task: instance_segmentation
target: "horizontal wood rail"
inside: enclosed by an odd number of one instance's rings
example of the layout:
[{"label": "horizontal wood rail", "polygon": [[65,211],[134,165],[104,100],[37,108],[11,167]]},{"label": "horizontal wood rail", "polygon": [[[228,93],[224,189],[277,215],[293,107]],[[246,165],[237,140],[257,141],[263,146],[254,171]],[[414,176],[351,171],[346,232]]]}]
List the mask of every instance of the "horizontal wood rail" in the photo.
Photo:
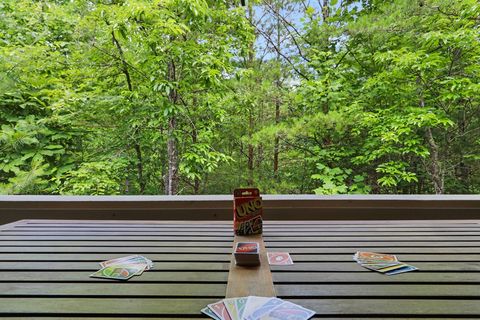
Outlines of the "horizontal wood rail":
[{"label": "horizontal wood rail", "polygon": [[[0,196],[0,224],[7,223],[21,219],[74,219],[159,220],[232,220],[232,207],[233,197],[229,195],[152,196],[47,196],[21,195],[19,196]],[[331,196],[301,195],[263,195],[265,218],[272,220],[353,220],[454,219],[480,219],[480,195],[353,195]]]}]

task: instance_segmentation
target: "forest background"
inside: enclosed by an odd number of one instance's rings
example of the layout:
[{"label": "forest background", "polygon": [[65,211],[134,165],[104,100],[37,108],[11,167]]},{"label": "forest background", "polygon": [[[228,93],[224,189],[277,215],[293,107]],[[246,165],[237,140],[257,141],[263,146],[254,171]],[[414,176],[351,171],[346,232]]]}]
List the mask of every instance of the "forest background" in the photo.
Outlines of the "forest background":
[{"label": "forest background", "polygon": [[267,0],[259,1],[209,0],[2,0],[0,6],[0,194],[207,194],[230,193],[239,186],[258,186],[263,193],[314,193],[318,194],[375,193],[423,194],[428,193],[480,193],[480,6],[477,0]]}]

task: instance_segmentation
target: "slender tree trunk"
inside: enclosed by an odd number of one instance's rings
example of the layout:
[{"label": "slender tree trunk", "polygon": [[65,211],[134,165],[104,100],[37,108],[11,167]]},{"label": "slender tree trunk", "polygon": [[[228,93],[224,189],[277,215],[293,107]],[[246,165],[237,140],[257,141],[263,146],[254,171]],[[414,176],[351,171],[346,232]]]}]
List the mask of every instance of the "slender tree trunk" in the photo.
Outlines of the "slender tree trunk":
[{"label": "slender tree trunk", "polygon": [[[248,159],[247,163],[248,173],[248,180],[247,182],[249,186],[253,186],[254,184],[254,148],[253,146],[249,141],[248,146]],[[253,117],[253,110],[249,110],[249,128],[248,130],[249,140],[251,140],[253,135],[253,124],[254,126]]]},{"label": "slender tree trunk", "polygon": [[145,190],[146,185],[145,182],[143,175],[143,167],[142,154],[140,146],[138,143],[135,143],[134,146],[136,152],[137,160],[137,169],[139,185],[140,189],[140,193],[143,194]]},{"label": "slender tree trunk", "polygon": [[[281,91],[281,85],[280,81],[282,68],[281,67],[281,58],[280,53],[278,50],[277,53],[276,60],[278,65],[279,71],[275,83],[276,87],[275,108],[275,125],[278,125],[280,121],[280,111],[281,103],[280,99]],[[276,134],[274,140],[273,170],[274,180],[278,180],[279,154],[279,136],[280,135]],[[281,27],[280,18],[280,3],[276,8],[277,27],[277,31],[276,46],[280,51],[281,45],[281,40],[280,25]]]},{"label": "slender tree trunk", "polygon": [[[471,192],[469,189],[469,179],[470,173],[469,166],[465,163],[464,159],[465,159],[463,150],[455,156],[459,157],[459,163],[456,175],[461,182],[462,188],[461,192],[466,193]],[[465,107],[462,111],[462,115],[460,120],[458,124],[459,130],[459,134],[464,137],[467,125]]]},{"label": "slender tree trunk", "polygon": [[[146,183],[143,176],[143,165],[141,149],[140,145],[136,139],[139,134],[139,129],[136,125],[134,128],[134,147],[137,159],[137,173],[139,186],[140,190],[140,194],[143,194],[145,189]],[[131,92],[133,91],[133,87],[130,74],[129,72],[128,65],[124,57],[123,50],[118,40],[116,38],[113,29],[111,33],[112,37],[112,40],[118,51],[122,64],[122,72],[125,76],[128,90]]]},{"label": "slender tree trunk", "polygon": [[439,150],[438,146],[435,141],[433,135],[431,128],[428,127],[426,130],[426,136],[429,146],[430,144],[431,162],[431,175],[432,181],[434,188],[436,194],[442,194],[445,192],[444,188],[444,184],[441,165],[439,158]]},{"label": "slender tree trunk", "polygon": [[[280,135],[276,134],[274,140],[274,151],[273,168],[274,180],[278,180],[279,157],[279,136]],[[277,100],[275,106],[275,124],[278,125],[280,121],[280,104]]]},{"label": "slender tree trunk", "polygon": [[328,19],[330,14],[329,5],[329,0],[323,0],[322,7],[322,14],[323,20],[324,22]]},{"label": "slender tree trunk", "polygon": [[[439,154],[439,148],[434,138],[431,127],[426,127],[425,130],[426,139],[429,146],[431,164],[430,162],[430,170],[429,168],[431,178],[435,193],[438,194],[444,194],[444,185],[442,169]],[[419,87],[419,106],[423,109],[425,106],[424,96],[423,93],[423,89]],[[417,84],[421,87],[421,80],[419,76],[417,79]]]},{"label": "slender tree trunk", "polygon": [[[194,194],[198,194],[199,193],[200,185],[200,179],[197,177],[195,177],[194,180]],[[192,143],[195,144],[198,142],[198,135],[197,130],[195,126],[193,126],[192,131]],[[195,96],[193,100],[193,105],[196,106],[197,102],[197,100]]]},{"label": "slender tree trunk", "polygon": [[[178,156],[177,143],[175,135],[176,127],[176,119],[175,115],[171,114],[168,120],[168,130],[167,151],[168,163],[167,176],[165,180],[165,193],[168,195],[173,195],[177,194],[178,190],[178,164]],[[176,75],[175,64],[173,60],[168,63],[167,77],[169,82],[173,82],[176,81]],[[176,90],[171,90],[169,94],[169,102],[174,105],[177,103],[177,98],[178,98]]]},{"label": "slender tree trunk", "polygon": [[[247,181],[248,185],[253,186],[254,184],[254,147],[249,141],[248,147],[248,157],[247,161],[248,175]],[[253,139],[252,138],[254,129],[254,125],[253,112],[254,114],[253,106],[249,106],[249,125],[248,132],[249,140]],[[254,44],[252,43],[249,48],[248,53],[247,67],[253,67],[254,61]],[[252,3],[253,2],[249,1],[247,10],[248,16],[248,20],[249,18],[251,24],[253,24],[253,17],[254,15]]]}]

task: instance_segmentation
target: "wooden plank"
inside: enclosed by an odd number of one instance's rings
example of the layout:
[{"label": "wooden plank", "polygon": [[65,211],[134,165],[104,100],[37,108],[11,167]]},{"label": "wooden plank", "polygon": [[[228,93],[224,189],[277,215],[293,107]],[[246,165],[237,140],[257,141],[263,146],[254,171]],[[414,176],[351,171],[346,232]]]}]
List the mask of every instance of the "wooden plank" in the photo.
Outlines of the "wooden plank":
[{"label": "wooden plank", "polygon": [[18,225],[22,225],[24,222],[24,220],[18,220],[20,221],[11,222],[6,224],[0,225],[0,231],[9,230],[17,226]]},{"label": "wooden plank", "polygon": [[[450,237],[440,237],[436,236],[432,237],[425,236],[421,237],[391,237],[387,239],[380,237],[294,237],[296,238],[288,237],[263,237],[266,244],[276,244],[284,242],[294,245],[302,246],[301,242],[314,245],[315,244],[320,245],[325,242],[331,245],[359,244],[369,243],[383,244],[396,243],[404,245],[411,243],[418,245],[426,244],[442,243],[442,246],[451,243],[455,244],[459,242],[464,242],[476,244],[480,244],[480,236]],[[18,245],[22,246],[29,245],[35,246],[76,245],[96,245],[95,241],[105,246],[119,246],[119,241],[123,241],[122,246],[158,246],[164,243],[172,242],[194,244],[199,245],[224,242],[231,243],[232,237],[194,237],[187,236],[180,238],[174,238],[167,236],[165,237],[157,237],[155,241],[149,240],[131,240],[127,242],[120,240],[112,241],[101,239],[96,239],[99,241],[72,240],[68,241],[56,240],[30,240],[26,239],[12,240],[0,240],[0,246],[13,246]]]},{"label": "wooden plank", "polygon": [[[333,247],[342,247],[346,248],[357,247],[361,245],[365,247],[383,247],[387,248],[396,247],[442,247],[446,248],[451,247],[480,247],[480,241],[424,241],[420,242],[414,241],[385,241],[381,242],[373,241],[344,241],[340,242],[334,241],[312,241],[308,242],[300,241],[281,241],[277,242],[269,242],[266,247],[270,248],[281,247],[285,248],[308,247],[314,248]],[[46,242],[41,241],[35,242],[30,241],[26,242],[21,241],[13,242],[4,242],[0,241],[0,247],[39,247],[43,246],[56,247],[82,247],[116,247],[142,247],[146,248],[177,247],[189,247],[193,248],[212,247],[230,247],[231,242],[225,241],[170,241],[166,241],[145,243],[141,241],[118,242],[98,241],[74,243],[65,241],[59,242]]]},{"label": "wooden plank", "polygon": [[[390,221],[386,222],[368,221],[355,222],[349,221],[286,221],[288,222],[267,220],[264,223],[264,229],[277,228],[292,228],[293,225],[296,229],[318,227],[328,227],[333,228],[337,227],[348,228],[356,228],[360,227],[364,228],[375,227],[380,228],[384,227],[393,228],[422,228],[426,227],[447,228],[453,228],[476,227],[480,226],[479,221],[464,222],[465,220],[451,222],[443,220],[413,221]],[[174,227],[197,228],[202,224],[189,221],[172,222],[162,223],[163,221],[159,220],[154,223],[138,223],[127,221],[123,221],[116,223],[105,223],[101,220],[97,220],[93,222],[87,222],[80,220],[73,222],[55,223],[50,220],[45,220],[45,222],[36,223],[29,220],[22,220],[14,227],[19,228],[25,227],[29,228],[60,227],[68,227],[91,228],[97,227],[102,228],[116,228],[120,227],[141,228],[165,228]],[[208,228],[232,228],[232,221],[211,221]]]},{"label": "wooden plank", "polygon": [[286,241],[291,242],[308,242],[312,243],[328,241],[329,242],[367,242],[371,241],[380,242],[408,242],[412,241],[417,242],[422,242],[441,241],[445,242],[468,241],[480,241],[480,236],[392,236],[387,238],[380,236],[368,236],[346,237],[333,237],[311,236],[286,237],[280,236],[264,236],[264,240],[266,243],[275,242],[282,242]]},{"label": "wooden plank", "polygon": [[95,253],[114,253],[119,255],[124,254],[128,255],[135,254],[169,253],[173,255],[177,254],[194,253],[231,253],[231,247],[192,247],[188,246],[182,247],[175,247],[169,246],[167,247],[0,247],[0,253],[16,253],[14,252],[23,253],[42,253],[40,252],[49,253],[88,253],[86,252]]},{"label": "wooden plank", "polygon": [[227,288],[225,297],[230,298],[247,296],[251,295],[258,296],[275,297],[275,292],[272,277],[269,266],[264,242],[261,235],[255,235],[253,236],[235,236],[232,252],[235,247],[237,242],[258,242],[260,251],[260,266],[254,267],[245,267],[236,265],[234,258],[232,254],[229,270],[229,274]]},{"label": "wooden plank", "polygon": [[[83,253],[57,253],[53,254],[45,253],[41,254],[5,253],[0,255],[0,261],[97,261],[99,262],[121,257],[123,255],[106,253],[99,254]],[[148,258],[154,261],[196,261],[225,262],[230,262],[230,256],[225,254],[211,254],[199,253],[177,254],[148,254]]]},{"label": "wooden plank", "polygon": [[478,285],[464,284],[459,285],[455,284],[397,284],[393,285],[389,284],[357,284],[353,285],[349,284],[323,284],[319,286],[318,284],[294,284],[278,285],[274,285],[278,296],[290,298],[297,298],[301,297],[312,298],[324,298],[336,298],[353,297],[357,298],[368,297],[381,297],[379,298],[389,297],[393,299],[397,297],[408,297],[412,298],[425,297],[432,299],[436,297],[447,297],[480,298],[480,293],[478,289]]},{"label": "wooden plank", "polygon": [[[100,231],[93,232],[79,231],[58,232],[54,231],[43,232],[29,231],[18,231],[14,229],[10,230],[4,230],[0,232],[0,237],[13,236],[69,236],[73,235],[78,236],[123,236],[127,237],[140,236],[153,236],[151,235],[176,237],[187,236],[231,236],[231,231],[218,231],[207,230],[185,231],[158,231],[146,232],[134,231],[130,232]],[[440,231],[436,230],[430,231],[417,231],[386,232],[364,231],[366,232],[350,231],[307,231],[303,232],[294,230],[289,231],[265,232],[264,235],[269,237],[278,235],[283,237],[314,236],[342,236],[346,237],[359,236],[381,236],[387,238],[393,236],[455,236],[480,236],[480,230],[476,231]]]},{"label": "wooden plank", "polygon": [[346,231],[342,232],[332,231],[326,231],[322,232],[310,231],[303,232],[299,231],[292,231],[279,233],[277,232],[266,232],[263,234],[267,237],[275,236],[293,237],[304,236],[342,236],[346,237],[361,236],[379,236],[387,238],[393,236],[470,236],[468,235],[476,236],[480,235],[479,231],[467,231],[463,232],[459,231],[448,231],[444,232],[436,230],[434,231],[418,231],[420,232],[412,231],[406,231],[393,233],[391,232],[366,232]]},{"label": "wooden plank", "polygon": [[[0,247],[0,253],[97,253],[108,253],[121,255],[124,254],[152,254],[169,253],[173,255],[191,253],[195,254],[202,253],[231,253],[231,247],[189,247],[185,246],[171,247],[106,247],[96,246],[74,247],[62,246],[60,247]],[[438,254],[480,254],[480,249],[478,246],[462,247],[453,246],[449,247],[404,247],[378,246],[372,247],[368,246],[354,247],[306,247],[302,248],[294,247],[279,247],[269,246],[267,251],[285,251],[289,252],[293,255],[334,254],[344,254],[352,256],[357,251],[370,251],[400,255],[407,254],[423,254],[427,255]]]},{"label": "wooden plank", "polygon": [[[191,196],[91,196],[30,196],[0,196],[0,209],[3,213],[0,217],[3,221],[15,220],[26,217],[30,218],[56,218],[75,217],[83,219],[130,219],[133,215],[138,219],[146,219],[151,220],[155,217],[166,219],[212,220],[221,219],[230,220],[232,215],[232,195]],[[290,220],[293,212],[298,219],[314,220],[383,219],[387,217],[392,220],[399,219],[450,219],[452,210],[457,218],[478,219],[479,196],[473,195],[443,195],[439,196],[429,195],[362,195],[332,196],[298,195],[263,195],[264,210],[266,219],[279,219]]]},{"label": "wooden plank", "polygon": [[[110,253],[89,253],[87,249],[85,252],[73,253],[4,253],[0,255],[0,261],[100,261],[108,260],[120,257],[122,255]],[[195,253],[177,254],[166,253],[162,254],[154,253],[156,254],[149,253],[148,258],[155,261],[200,261],[223,262],[230,262],[231,256],[227,254]],[[402,254],[402,261],[407,262],[430,261],[451,261],[480,262],[480,254]],[[292,258],[296,263],[301,262],[344,261],[355,263],[352,258],[352,254],[302,254],[291,254]]]},{"label": "wooden plank", "polygon": [[[145,317],[129,317],[127,318],[115,316],[114,320],[148,320],[152,319],[163,320],[176,320],[180,319],[185,320],[212,319],[206,316],[199,316],[194,318],[186,317],[177,317],[173,318],[169,317],[153,317],[149,316]],[[112,320],[112,317],[96,317],[98,316],[93,317],[86,315],[81,316],[69,317],[48,317],[42,316],[40,320],[72,320],[85,319],[106,320]],[[2,319],[9,320],[32,320],[32,317],[9,317],[3,316]]]},{"label": "wooden plank", "polygon": [[[168,283],[172,282],[181,283],[227,283],[228,275],[228,270],[210,272],[205,270],[197,271],[152,271],[145,272],[139,277],[134,277],[128,280],[128,283],[141,282]],[[24,271],[11,270],[9,271],[0,272],[0,282],[100,282],[111,282],[113,280],[96,278],[96,280],[87,276],[91,273],[79,271],[65,270],[61,272],[55,271],[40,271],[36,270]]]},{"label": "wooden plank", "polygon": [[[176,320],[180,319],[187,320],[212,319],[205,317],[197,317],[193,318],[183,317],[170,318],[166,317],[131,317],[125,318],[116,316],[115,319],[118,320],[146,320],[150,319],[167,320]],[[73,320],[84,319],[107,320],[112,320],[111,316],[107,318],[101,317],[94,317],[82,316],[81,318],[77,317],[46,317],[42,316],[41,320]],[[312,319],[333,320],[365,320],[365,316],[360,318],[347,316],[348,317],[337,317],[333,318],[329,317],[326,318],[322,316],[313,316]],[[435,317],[436,318],[428,317],[421,317],[422,320],[458,320],[458,318],[442,317],[441,318]],[[11,320],[30,320],[33,318],[27,317],[2,317],[2,319]],[[393,319],[398,320],[418,320],[418,317],[413,318],[409,317],[408,318],[395,316]],[[462,316],[461,320],[462,319],[478,320],[478,318],[466,317]]]},{"label": "wooden plank", "polygon": [[[141,241],[143,240],[124,241],[120,240],[116,241],[85,241],[79,240],[75,241],[47,240],[10,240],[0,241],[0,247],[42,247],[46,246],[53,247],[82,247],[116,247],[120,246],[125,247],[162,247],[166,245],[183,246],[208,247],[220,244],[222,245],[232,242],[225,238],[220,238],[204,240],[198,238],[194,240],[189,240],[182,238],[172,242],[170,237],[160,241]],[[386,244],[397,243],[402,247],[413,242],[421,246],[424,242],[428,245],[432,243],[437,243],[441,241],[452,244],[465,243],[471,243],[480,245],[480,239],[466,239],[462,237],[461,240],[437,239],[418,241],[413,239],[405,238],[401,240],[384,240],[380,241],[374,240],[368,240],[364,241],[360,239],[356,240],[351,238],[349,241],[342,241],[314,240],[310,241],[306,240],[298,241],[265,241],[267,247],[281,243],[287,244],[298,243],[320,244],[326,242],[341,245],[355,243],[355,246],[362,245],[369,243],[375,243],[378,247]]]},{"label": "wooden plank", "polygon": [[446,317],[451,316],[471,316],[480,317],[480,305],[476,299],[469,300],[451,299],[392,299],[385,297],[386,298],[370,299],[289,299],[292,302],[314,310],[321,316],[332,316],[339,317],[343,315],[350,316],[357,316],[362,315],[367,317],[371,316],[375,318],[388,318],[389,315],[412,316],[416,315],[420,317],[433,316],[437,317],[442,316]]},{"label": "wooden plank", "polygon": [[[311,263],[295,263],[294,265],[286,266],[271,266],[272,272],[285,271],[322,272],[326,271],[363,272],[372,272],[356,263],[344,262],[313,262]],[[480,264],[476,263],[454,262],[415,262],[414,266],[415,266],[422,271],[445,271],[464,272],[473,271],[477,272],[480,271]],[[378,275],[382,277],[386,275]],[[0,263],[1,266],[4,263]]]},{"label": "wooden plank", "polygon": [[[64,232],[77,232],[88,233],[86,232],[96,233],[100,232],[105,233],[112,233],[125,232],[126,234],[142,232],[148,234],[153,233],[172,232],[195,231],[202,232],[206,231],[225,232],[232,232],[232,227],[211,227],[207,228],[175,226],[177,227],[158,227],[154,228],[150,227],[139,228],[125,227],[120,228],[106,227],[51,227],[47,228],[31,227],[24,227],[14,227],[2,231],[9,233],[12,232],[33,232],[37,233]],[[400,228],[383,227],[381,228],[375,227],[365,228],[360,226],[348,228],[344,227],[313,227],[295,228],[284,226],[286,227],[272,227],[263,229],[265,234],[282,232],[288,233],[301,231],[302,232],[314,232],[318,234],[325,232],[361,232],[369,233],[374,232],[388,232],[394,234],[402,232],[466,232],[471,231],[480,232],[480,226],[476,227],[458,227],[454,228],[448,227],[441,228],[433,227],[418,227],[414,228],[410,227]]]},{"label": "wooden plank", "polygon": [[[353,285],[357,283],[429,283],[433,284],[438,283],[480,284],[480,273],[476,272],[430,272],[426,271],[418,272],[412,272],[400,275],[394,277],[382,276],[374,272],[290,272],[273,272],[272,275],[275,284],[296,283],[314,283],[319,285],[325,283],[349,283]],[[15,270],[11,271],[5,271],[0,273],[0,282],[85,282],[100,281],[111,282],[111,280],[93,279],[87,277],[89,273],[84,271],[64,271],[60,272],[52,271],[18,271]],[[227,283],[228,275],[228,270],[210,272],[200,271],[196,272],[192,271],[176,272],[177,271],[148,272],[144,273],[141,277],[134,277],[128,282],[155,282],[200,283],[204,282],[217,283]]]},{"label": "wooden plank", "polygon": [[[333,228],[337,227],[346,228],[358,228],[356,227],[367,228],[373,227],[380,228],[384,227],[393,228],[422,228],[426,227],[449,228],[480,227],[478,221],[472,222],[447,222],[444,220],[431,220],[424,222],[413,223],[407,221],[403,221],[395,223],[385,222],[384,223],[373,221],[358,223],[353,223],[349,221],[309,221],[312,222],[290,221],[292,222],[266,220],[264,224],[264,229],[277,228],[288,228],[293,226],[297,229],[305,228],[320,227],[324,228],[326,227]],[[64,227],[93,228],[97,227],[102,228],[120,228],[124,227],[139,228],[175,228],[181,226],[187,228],[197,228],[202,225],[191,221],[162,223],[163,220],[158,220],[156,224],[144,223],[131,223],[128,221],[124,221],[117,223],[103,223],[101,219],[94,222],[85,222],[81,220],[74,222],[55,223],[48,220],[42,223],[29,222],[29,220],[17,221],[16,228],[41,228]],[[213,221],[208,226],[212,228],[232,227],[232,221]]]},{"label": "wooden plank", "polygon": [[40,316],[41,315],[53,316],[58,314],[66,316],[70,314],[87,314],[95,317],[105,315],[120,316],[133,315],[137,316],[148,315],[163,315],[201,316],[200,310],[208,304],[218,301],[217,298],[190,299],[186,298],[182,299],[178,298],[174,299],[156,298],[53,298],[25,298],[3,297],[0,300],[0,315],[25,314]]},{"label": "wooden plank", "polygon": [[202,237],[200,236],[227,236],[231,235],[231,231],[222,231],[216,232],[208,230],[202,231],[168,231],[142,232],[135,231],[129,232],[108,232],[100,231],[96,232],[76,231],[57,232],[53,231],[40,233],[35,231],[28,232],[12,230],[4,230],[0,233],[0,237],[13,236],[35,236],[40,238],[44,236],[92,236],[96,237],[109,236],[122,236],[126,238],[131,237],[139,236],[139,237],[151,235],[164,236],[181,237],[186,235]]},{"label": "wooden plank", "polygon": [[[5,241],[36,241],[34,240],[43,241],[124,241],[128,240],[128,242],[132,241],[139,242],[137,241],[150,242],[159,242],[163,241],[167,239],[174,241],[186,241],[184,240],[194,238],[199,240],[197,241],[203,241],[202,238],[207,240],[212,238],[209,236],[191,236],[193,237],[185,236],[178,237],[166,236],[145,236],[141,237],[135,236],[110,236],[98,237],[90,235],[91,236],[80,236],[76,235],[72,236],[68,235],[64,236],[50,236],[44,235],[22,236],[0,235],[0,242]],[[233,237],[231,235],[222,237],[224,241],[233,241]]]},{"label": "wooden plank", "polygon": [[[143,298],[139,299],[127,298],[78,298],[74,299],[64,298],[0,298],[0,315],[19,314],[25,313],[29,314],[54,316],[59,313],[63,315],[74,314],[88,314],[92,316],[113,315],[132,315],[136,316],[147,315],[178,315],[189,316],[200,315],[200,309],[206,305],[215,302],[215,299],[177,299]],[[425,317],[443,315],[448,317],[462,315],[476,317],[480,317],[480,304],[475,300],[414,299],[329,299],[289,299],[293,302],[314,310],[321,316],[337,316],[344,315],[349,316],[360,315],[381,317],[387,315],[411,316],[415,315]]]},{"label": "wooden plank", "polygon": [[287,272],[273,272],[272,276],[275,284],[296,283],[315,283],[319,285],[326,283],[348,283],[353,286],[359,283],[389,283],[393,284],[402,283],[429,283],[433,285],[439,283],[480,284],[480,273],[476,272],[430,272],[423,270],[420,272],[411,272],[400,275],[394,277],[390,276],[383,276],[375,272]]},{"label": "wooden plank", "polygon": [[[401,261],[408,262],[435,261],[457,261],[480,262],[480,254],[402,254]],[[349,261],[354,263],[353,259],[351,254],[315,254],[305,255],[299,254],[291,255],[294,262],[310,262],[333,261]]]},{"label": "wooden plank", "polygon": [[[40,297],[47,296],[106,297],[152,297],[163,298],[168,297],[172,298],[181,297],[212,297],[221,299],[225,296],[226,284],[182,284],[170,283],[166,284],[148,283],[113,283],[101,282],[97,283],[0,283],[0,297],[17,296],[24,296]],[[288,285],[275,285],[275,290],[278,295],[285,298],[314,297],[338,298],[351,297],[359,298],[366,297],[389,297],[393,299],[397,297],[427,297],[432,299],[440,297],[471,298],[480,297],[478,285],[459,284],[440,284],[436,285],[426,284],[377,284],[358,284],[353,286],[349,284],[324,284],[320,286],[316,284],[292,284]]]},{"label": "wooden plank", "polygon": [[[147,242],[157,241],[162,241],[167,237],[165,236],[104,236],[100,237],[89,235],[86,236],[78,235],[51,236],[47,235],[29,235],[31,236],[23,235],[19,236],[7,235],[0,235],[0,243],[3,241],[29,241],[33,240],[44,241],[127,241],[142,241]],[[370,239],[373,241],[379,240],[380,242],[384,242],[390,239],[393,241],[396,240],[408,240],[411,236],[395,237],[385,237],[381,236],[371,237],[331,237],[331,241],[338,239],[344,240],[349,238],[351,242],[357,239]],[[283,237],[284,241],[293,242],[298,242],[298,240],[306,239],[305,241],[309,240],[300,236]],[[180,241],[189,237],[180,236],[178,237],[167,236],[170,240]],[[469,236],[457,236],[456,238],[460,240],[463,239],[468,242]],[[429,235],[425,235],[420,237],[412,236],[413,239],[417,238],[430,239]],[[233,237],[224,236],[225,241],[233,241]],[[432,241],[438,237],[438,236],[431,237]],[[329,239],[317,237],[320,240],[324,239],[327,241]],[[206,241],[211,236],[205,236]],[[264,238],[271,240],[271,236]],[[201,235],[197,235],[196,238],[201,238]],[[449,239],[446,236],[445,239]]]},{"label": "wooden plank", "polygon": [[170,245],[174,244],[180,246],[195,246],[199,247],[203,246],[208,247],[213,246],[213,244],[217,244],[231,243],[230,239],[226,238],[214,237],[210,239],[194,238],[189,239],[187,238],[174,239],[173,242],[171,237],[167,237],[162,240],[154,241],[145,240],[140,239],[132,241],[125,241],[121,240],[113,241],[96,241],[94,240],[88,241],[79,240],[75,241],[49,240],[39,240],[35,241],[31,240],[10,240],[0,241],[0,247],[23,247],[27,246],[34,247],[66,247],[64,246],[73,247],[118,247],[162,247],[166,244]]},{"label": "wooden plank", "polygon": [[365,246],[357,247],[337,247],[339,248],[321,247],[316,248],[314,247],[297,248],[287,247],[273,247],[269,246],[268,251],[284,251],[296,254],[316,254],[339,253],[353,254],[357,251],[370,251],[384,253],[395,254],[397,255],[411,253],[426,254],[447,253],[452,254],[459,253],[480,254],[480,249],[478,246],[464,247],[458,247],[454,246],[450,247],[391,247],[387,246],[377,247],[369,247]]},{"label": "wooden plank", "polygon": [[[226,283],[221,284],[197,283],[180,284],[176,283],[169,283],[165,284],[155,283],[147,284],[149,283],[119,282],[111,279],[109,283],[104,281],[89,283],[36,283],[0,283],[0,297],[17,296],[30,296],[35,297],[52,296],[99,297],[124,297],[126,296],[134,298],[147,297],[155,297],[160,298],[164,297],[175,298],[191,297],[212,298],[223,299],[226,288]],[[143,273],[140,277],[139,278],[143,277]]]},{"label": "wooden plank", "polygon": [[[49,262],[28,261],[24,262],[0,262],[0,270],[48,270],[84,270],[88,272],[98,270],[99,266],[97,262]],[[174,271],[185,270],[192,271],[192,270],[215,271],[224,271],[229,269],[229,263],[225,262],[160,262],[154,261],[154,269],[148,272],[153,272],[165,270],[176,270]]]},{"label": "wooden plank", "polygon": [[[176,225],[176,224],[183,225],[233,225],[231,220],[195,220],[196,221],[188,220],[180,220],[182,219],[174,220],[163,219],[153,220],[126,220],[104,219],[87,220],[85,219],[63,219],[59,220],[51,219],[25,219],[27,220],[22,220],[22,224],[26,225],[35,224],[41,225],[42,224],[82,224],[86,225],[99,224],[113,225],[117,224],[140,225],[167,225],[171,224]],[[459,221],[457,220],[451,220],[454,221]]]},{"label": "wooden plank", "polygon": [[364,248],[369,247],[383,247],[387,248],[394,247],[441,247],[445,248],[466,246],[467,247],[480,247],[480,242],[470,241],[444,241],[420,242],[412,241],[396,242],[398,241],[360,242],[355,241],[349,242],[333,242],[324,241],[320,242],[268,242],[267,247],[271,248],[280,247],[304,248],[309,247],[315,248],[316,247],[322,248],[324,247],[328,248],[333,247],[354,248],[360,246]]},{"label": "wooden plank", "polygon": [[[224,241],[192,241],[188,242],[184,241],[162,241],[155,244],[147,247],[190,247],[194,248],[209,247],[230,247],[232,242]],[[10,246],[6,245],[0,241],[0,248],[9,247],[16,247],[20,248],[29,245],[33,245],[33,247],[39,247],[43,246],[47,247],[70,247],[74,246],[79,247],[78,243],[64,242],[60,245],[54,242],[48,245],[42,245],[40,241],[36,243],[34,242],[27,243],[23,242],[16,242],[16,245]],[[128,247],[145,247],[143,242],[138,242],[134,244],[129,242],[118,242],[109,246],[112,247],[124,247],[124,245],[128,244]],[[92,247],[92,248],[101,246],[103,247],[110,247],[101,241],[95,242],[84,242],[83,247]]]},{"label": "wooden plank", "polygon": [[[296,283],[313,283],[317,284],[330,283],[350,283],[354,285],[358,283],[429,283],[433,284],[437,283],[480,284],[480,273],[476,272],[430,272],[423,270],[420,272],[411,272],[393,277],[383,276],[373,272],[273,272],[272,275],[275,284]],[[85,282],[100,281],[111,282],[111,280],[93,279],[87,277],[89,273],[84,271],[70,271],[68,270],[60,272],[52,271],[21,271],[12,270],[0,272],[0,282]],[[228,270],[211,272],[201,271],[186,271],[182,272],[172,271],[150,271],[145,273],[140,277],[135,277],[129,280],[129,282],[165,282],[200,283],[204,282],[217,283],[226,283],[228,276]]]}]

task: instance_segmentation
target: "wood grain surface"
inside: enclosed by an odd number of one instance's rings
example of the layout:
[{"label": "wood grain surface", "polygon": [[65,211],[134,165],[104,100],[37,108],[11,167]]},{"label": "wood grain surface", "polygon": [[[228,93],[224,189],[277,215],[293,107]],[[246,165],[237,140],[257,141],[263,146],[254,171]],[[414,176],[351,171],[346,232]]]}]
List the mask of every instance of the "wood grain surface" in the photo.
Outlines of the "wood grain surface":
[{"label": "wood grain surface", "polygon": [[232,254],[230,265],[226,296],[228,298],[251,296],[275,297],[276,296],[267,256],[265,245],[261,235],[255,235],[251,236],[235,236],[232,251],[237,242],[258,242],[259,244],[260,265],[253,267],[237,266],[234,258]]},{"label": "wood grain surface", "polygon": [[[317,319],[480,319],[480,220],[358,221],[265,221],[261,267],[249,269],[232,265],[232,246],[239,238],[234,238],[231,221],[143,221],[23,220],[0,227],[0,316],[12,319],[196,319],[206,318],[199,311],[207,304],[228,297],[250,295],[277,296],[315,310]],[[100,261],[132,254],[140,254],[154,260],[155,268],[126,282],[89,278],[89,274],[98,269]],[[392,276],[387,276],[367,270],[353,261],[352,255],[359,250],[396,254],[400,260],[418,267],[418,271]],[[268,266],[265,251],[285,251],[290,253],[295,264],[291,266]]]}]

